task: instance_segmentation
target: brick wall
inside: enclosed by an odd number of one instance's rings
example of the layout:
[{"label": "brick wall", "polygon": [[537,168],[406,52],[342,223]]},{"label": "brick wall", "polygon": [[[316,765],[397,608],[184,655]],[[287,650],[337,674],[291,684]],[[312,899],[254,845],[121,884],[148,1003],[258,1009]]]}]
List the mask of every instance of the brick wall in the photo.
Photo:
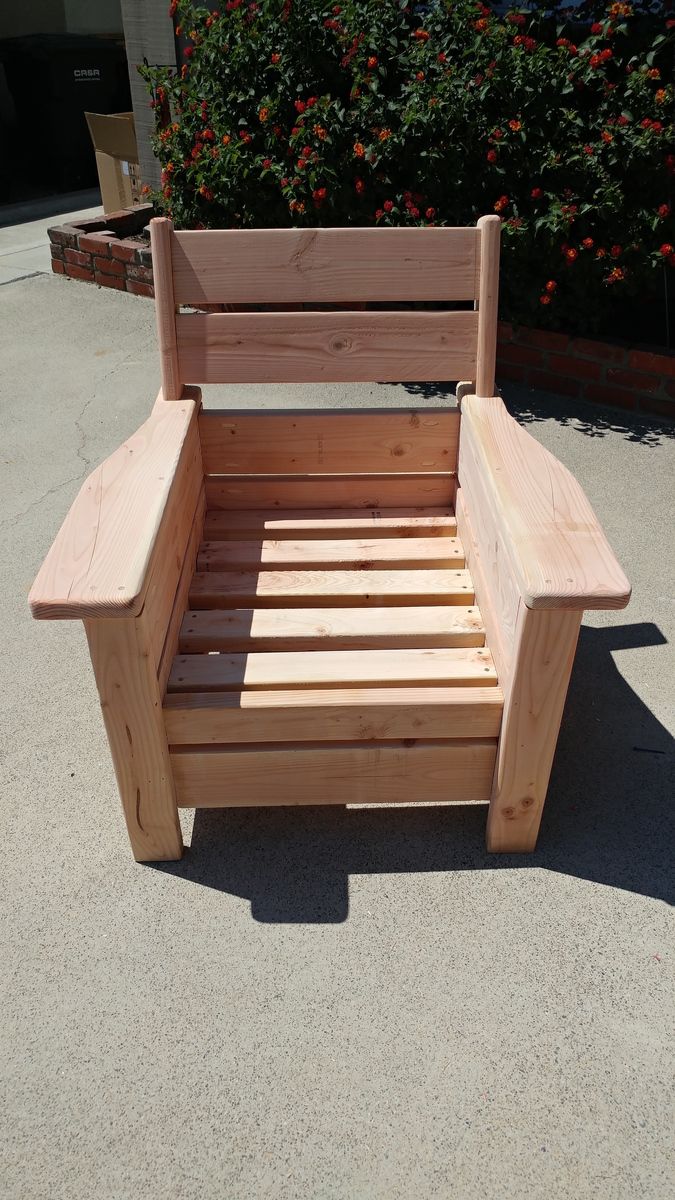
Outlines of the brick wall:
[{"label": "brick wall", "polygon": [[675,352],[656,352],[625,345],[572,337],[562,333],[537,330],[501,323],[498,330],[497,381],[512,381],[567,396],[630,410],[675,418]]},{"label": "brick wall", "polygon": [[76,225],[65,225],[49,228],[49,234],[53,272],[58,274],[146,297],[154,297],[151,253],[148,244],[134,240],[134,235],[140,234],[152,215],[152,207],[148,204],[106,215],[103,219],[83,220]]}]

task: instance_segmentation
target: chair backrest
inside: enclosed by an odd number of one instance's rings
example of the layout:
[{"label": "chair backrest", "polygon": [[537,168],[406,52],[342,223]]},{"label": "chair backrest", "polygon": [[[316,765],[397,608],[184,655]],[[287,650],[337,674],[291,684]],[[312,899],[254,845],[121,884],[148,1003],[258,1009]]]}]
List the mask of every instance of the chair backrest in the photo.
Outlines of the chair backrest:
[{"label": "chair backrest", "polygon": [[[499,259],[500,218],[489,215],[470,228],[337,228],[177,232],[165,217],[150,222],[163,396],[177,400],[185,383],[471,380],[478,395],[494,395]],[[474,307],[456,310],[180,312],[178,306],[255,305],[330,305],[376,301],[472,301]]]}]

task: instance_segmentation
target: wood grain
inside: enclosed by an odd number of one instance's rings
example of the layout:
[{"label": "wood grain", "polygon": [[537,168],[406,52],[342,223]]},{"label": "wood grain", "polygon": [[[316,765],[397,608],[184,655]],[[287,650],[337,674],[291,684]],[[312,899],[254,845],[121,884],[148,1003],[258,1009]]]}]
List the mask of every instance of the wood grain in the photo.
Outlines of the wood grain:
[{"label": "wood grain", "polygon": [[[511,672],[516,619],[521,599],[518,585],[493,514],[485,501],[483,479],[469,472],[468,465],[464,473],[465,485],[457,491],[456,509],[462,544],[475,593],[476,600],[485,624],[487,641],[493,653],[500,680],[504,686]],[[473,522],[469,517],[469,509],[476,515]]]},{"label": "wood grain", "polygon": [[173,659],[179,648],[179,637],[187,606],[190,586],[196,563],[196,557],[203,530],[204,508],[203,490],[200,495],[184,553],[177,586],[159,657],[157,661],[157,676],[160,695],[164,695]]},{"label": "wood grain", "polygon": [[184,655],[211,651],[243,651],[358,649],[483,646],[485,641],[482,619],[477,607],[432,606],[386,608],[247,609],[243,608],[199,611],[191,610],[186,613],[180,630],[179,649]]},{"label": "wood grain", "polygon": [[454,512],[449,508],[385,509],[359,512],[341,509],[272,511],[265,509],[234,511],[211,510],[207,512],[204,527],[204,535],[207,540],[236,540],[257,538],[293,539],[352,538],[356,537],[379,538],[454,536],[458,530]]},{"label": "wood grain", "polygon": [[182,856],[182,837],[178,817],[173,777],[161,708],[161,700],[151,648],[152,623],[142,614],[139,618],[86,619],[84,623],[111,752],[133,854],[137,861],[176,860]]},{"label": "wood grain", "polygon": [[342,539],[325,541],[314,539],[293,541],[285,540],[203,542],[200,548],[197,563],[198,571],[214,571],[264,569],[314,569],[324,567],[334,569],[423,569],[429,567],[464,567],[463,548],[457,538],[445,538]]},{"label": "wood grain", "polygon": [[212,807],[258,805],[409,803],[420,802],[484,802],[489,796],[496,751],[496,742],[486,739],[459,740],[442,743],[427,742],[408,747],[389,743],[365,746],[361,743],[333,746],[317,745],[228,750],[208,749],[172,752],[171,758],[179,807]]},{"label": "wood grain", "polygon": [[311,303],[404,300],[474,300],[480,249],[479,236],[475,228],[448,228],[426,229],[321,228],[309,229],[180,232],[173,235],[172,250],[175,295],[179,303]]},{"label": "wood grain", "polygon": [[473,603],[474,597],[470,575],[466,570],[429,569],[416,571],[307,571],[215,572],[195,573],[190,589],[189,606],[194,609],[244,607],[315,607],[319,605],[369,607],[386,605],[457,604],[465,606]]},{"label": "wood grain", "polygon": [[190,398],[175,402],[159,402],[144,425],[88,477],[75,500],[35,580],[29,596],[30,609],[36,619],[63,619],[105,616],[137,615],[143,606],[153,551],[172,491],[199,448],[190,433],[195,427],[198,403]]},{"label": "wood grain", "polygon": [[504,689],[505,705],[487,826],[487,846],[489,851],[510,852],[529,852],[535,848],[581,622],[581,613],[573,611],[532,611],[521,602],[517,620],[512,673]]},{"label": "wood grain", "polygon": [[150,231],[155,299],[155,306],[163,397],[168,401],[180,400],[182,389],[182,381],[178,357],[176,327],[176,304],[172,271],[171,243],[173,234],[173,224],[168,218],[162,217],[150,220]]},{"label": "wood grain", "polygon": [[386,312],[324,312],[225,314],[182,313],[176,319],[179,366],[182,377],[194,383],[410,381],[440,381],[475,375],[478,316],[472,311],[430,312],[390,311]]},{"label": "wood grain", "polygon": [[205,474],[331,474],[367,472],[447,472],[456,470],[459,432],[459,414],[455,409],[387,409],[358,411],[288,410],[281,412],[243,412],[203,411],[198,420]]},{"label": "wood grain", "polygon": [[609,609],[625,607],[630,597],[630,586],[582,489],[569,471],[512,419],[499,398],[469,397],[463,399],[460,436],[459,479],[463,486],[465,472],[482,478],[485,498],[478,512],[468,507],[472,527],[487,514],[497,529],[526,605],[535,609]]},{"label": "wood grain", "polygon": [[402,739],[492,738],[499,733],[504,698],[499,687],[464,687],[282,690],[218,693],[178,693],[167,695],[164,702],[164,719],[169,742],[174,746],[259,742],[263,736],[270,742],[301,741],[382,741]]},{"label": "wood grain", "polygon": [[333,476],[321,474],[302,476],[206,476],[206,496],[209,509],[230,510],[251,510],[264,505],[267,509],[302,510],[339,506],[350,513],[360,509],[374,510],[405,506],[433,506],[453,504],[457,477],[453,474],[412,474],[392,475],[363,473]]},{"label": "wood grain", "polygon": [[492,397],[495,393],[495,374],[498,307],[501,222],[497,215],[482,216],[477,224],[481,245],[478,303],[477,359],[475,376],[476,382],[476,395],[483,397]]},{"label": "wood grain", "polygon": [[178,655],[174,660],[167,686],[167,691],[217,691],[252,689],[394,685],[427,686],[434,683],[458,686],[494,686],[497,680],[491,656],[487,648],[453,649],[404,649],[391,650],[326,650],[321,653],[300,651],[265,653],[261,652]]}]

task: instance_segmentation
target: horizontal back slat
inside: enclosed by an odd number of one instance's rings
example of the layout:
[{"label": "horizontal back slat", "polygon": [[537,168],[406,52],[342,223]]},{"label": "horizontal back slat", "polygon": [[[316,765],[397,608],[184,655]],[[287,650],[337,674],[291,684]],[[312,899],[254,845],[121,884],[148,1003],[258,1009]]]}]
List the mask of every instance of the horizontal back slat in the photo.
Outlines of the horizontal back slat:
[{"label": "horizontal back slat", "polygon": [[352,511],[366,509],[371,511],[400,506],[425,506],[448,505],[454,502],[457,476],[449,472],[424,474],[290,475],[215,475],[206,477],[207,508],[223,510],[251,510],[264,505],[271,509],[322,509],[333,506]]},{"label": "horizontal back slat", "polygon": [[181,376],[193,383],[429,381],[471,379],[475,377],[478,313],[471,311],[429,312],[386,312],[315,312],[231,314],[180,314],[176,319],[178,353]]},{"label": "horizontal back slat", "polygon": [[205,474],[300,474],[323,473],[452,471],[456,469],[460,414],[455,410],[434,408],[413,410],[335,411],[317,410],[251,413],[204,411],[200,414],[199,426]]},{"label": "horizontal back slat", "polygon": [[474,300],[477,296],[481,236],[476,228],[390,229],[355,228],[349,229],[219,230],[177,232],[172,239],[174,297],[178,304],[222,303],[294,303],[403,300]]}]

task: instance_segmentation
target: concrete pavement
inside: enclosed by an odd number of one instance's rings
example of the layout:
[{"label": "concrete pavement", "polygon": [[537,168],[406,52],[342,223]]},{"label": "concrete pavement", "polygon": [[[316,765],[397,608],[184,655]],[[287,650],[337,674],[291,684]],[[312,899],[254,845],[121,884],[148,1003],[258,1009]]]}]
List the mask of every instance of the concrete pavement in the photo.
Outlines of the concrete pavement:
[{"label": "concrete pavement", "polygon": [[[7,1200],[261,1200],[448,1200],[667,1200],[672,1197],[673,923],[671,919],[674,691],[672,572],[674,428],[532,394],[507,392],[512,411],[581,479],[635,588],[626,612],[586,616],[538,850],[531,857],[487,857],[483,849],[484,811],[454,809],[219,811],[186,820],[187,857],[171,867],[137,866],[130,857],[82,629],[76,624],[33,623],[26,605],[27,588],[83,477],[146,417],[159,384],[151,302],[47,274],[0,286],[3,459],[0,528],[4,588],[1,714],[3,873],[0,1062],[3,1119],[0,1191]],[[326,404],[446,403],[442,390],[361,385],[320,390],[310,387],[206,389],[207,403]]]}]

